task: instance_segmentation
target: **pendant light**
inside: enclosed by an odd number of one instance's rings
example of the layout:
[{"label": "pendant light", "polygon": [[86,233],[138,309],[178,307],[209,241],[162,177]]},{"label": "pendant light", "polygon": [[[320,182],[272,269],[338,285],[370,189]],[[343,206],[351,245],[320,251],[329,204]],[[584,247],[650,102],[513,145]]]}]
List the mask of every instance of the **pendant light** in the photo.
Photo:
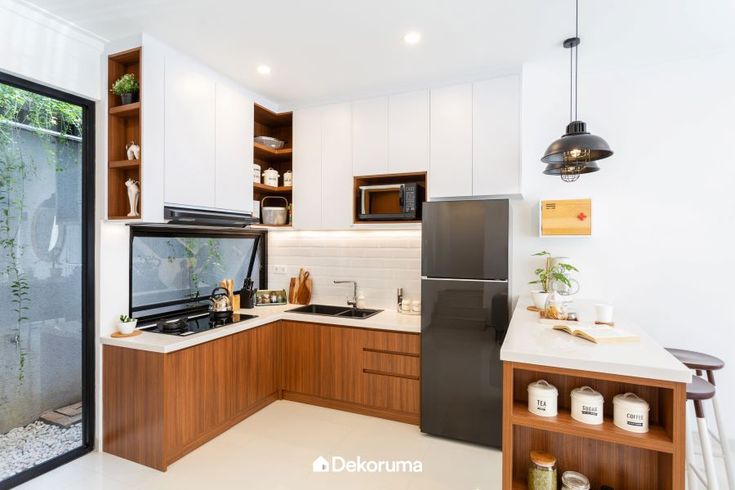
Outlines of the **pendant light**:
[{"label": "pendant light", "polygon": [[564,40],[563,47],[570,50],[570,121],[563,136],[552,143],[547,149],[541,161],[548,164],[543,174],[550,175],[559,175],[564,182],[573,182],[578,180],[581,174],[596,172],[600,169],[595,161],[610,157],[613,153],[606,141],[601,137],[588,133],[585,122],[578,120],[578,47],[580,43],[579,32],[579,0],[575,0],[575,37]]}]

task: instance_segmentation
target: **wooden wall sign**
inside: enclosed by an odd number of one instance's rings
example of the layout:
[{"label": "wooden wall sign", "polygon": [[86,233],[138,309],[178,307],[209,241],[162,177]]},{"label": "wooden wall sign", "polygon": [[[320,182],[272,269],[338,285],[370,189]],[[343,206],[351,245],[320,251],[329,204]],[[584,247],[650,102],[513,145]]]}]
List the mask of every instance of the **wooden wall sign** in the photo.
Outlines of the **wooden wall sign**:
[{"label": "wooden wall sign", "polygon": [[540,201],[540,236],[592,236],[592,203],[591,199],[575,199],[573,200],[544,200]]}]

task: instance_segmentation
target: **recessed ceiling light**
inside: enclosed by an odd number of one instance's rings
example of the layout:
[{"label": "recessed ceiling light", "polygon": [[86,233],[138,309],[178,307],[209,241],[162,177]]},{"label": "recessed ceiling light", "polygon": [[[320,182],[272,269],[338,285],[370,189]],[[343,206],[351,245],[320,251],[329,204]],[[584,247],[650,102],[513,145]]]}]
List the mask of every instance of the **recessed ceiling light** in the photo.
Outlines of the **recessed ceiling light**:
[{"label": "recessed ceiling light", "polygon": [[257,68],[258,73],[260,73],[262,75],[270,75],[271,73],[271,67],[267,65],[259,65]]},{"label": "recessed ceiling light", "polygon": [[415,31],[410,31],[404,35],[404,42],[410,45],[414,45],[419,43],[421,40],[421,35],[419,32]]}]

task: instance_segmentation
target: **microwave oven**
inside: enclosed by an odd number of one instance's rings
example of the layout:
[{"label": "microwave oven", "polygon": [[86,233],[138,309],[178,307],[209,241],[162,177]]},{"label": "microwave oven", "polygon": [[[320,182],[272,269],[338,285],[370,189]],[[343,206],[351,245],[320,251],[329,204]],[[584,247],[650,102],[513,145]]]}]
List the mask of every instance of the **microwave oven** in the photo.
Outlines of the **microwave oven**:
[{"label": "microwave oven", "polygon": [[421,183],[408,183],[359,186],[358,219],[362,221],[421,220],[421,205],[424,199],[424,188]]}]

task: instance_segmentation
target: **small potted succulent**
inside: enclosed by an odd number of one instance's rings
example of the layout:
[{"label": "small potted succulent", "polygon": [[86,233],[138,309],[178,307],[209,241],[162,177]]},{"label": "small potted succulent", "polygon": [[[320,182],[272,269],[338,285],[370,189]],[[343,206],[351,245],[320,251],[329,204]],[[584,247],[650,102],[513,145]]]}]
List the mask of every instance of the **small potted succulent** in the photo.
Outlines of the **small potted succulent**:
[{"label": "small potted succulent", "polygon": [[134,75],[129,73],[123,75],[112,84],[111,92],[120,97],[123,105],[132,103],[135,96],[139,91],[139,84]]},{"label": "small potted succulent", "polygon": [[548,251],[543,251],[533,254],[533,256],[546,258],[544,267],[538,268],[534,271],[537,279],[528,283],[539,285],[541,289],[535,290],[531,292],[534,304],[538,309],[543,310],[545,307],[547,299],[553,288],[553,283],[557,282],[562,284],[569,288],[573,287],[568,275],[571,271],[578,272],[576,268],[570,264],[561,262],[555,262]]},{"label": "small potted succulent", "polygon": [[119,316],[118,330],[120,334],[127,335],[132,334],[135,329],[137,325],[137,319],[132,318],[124,314]]}]

